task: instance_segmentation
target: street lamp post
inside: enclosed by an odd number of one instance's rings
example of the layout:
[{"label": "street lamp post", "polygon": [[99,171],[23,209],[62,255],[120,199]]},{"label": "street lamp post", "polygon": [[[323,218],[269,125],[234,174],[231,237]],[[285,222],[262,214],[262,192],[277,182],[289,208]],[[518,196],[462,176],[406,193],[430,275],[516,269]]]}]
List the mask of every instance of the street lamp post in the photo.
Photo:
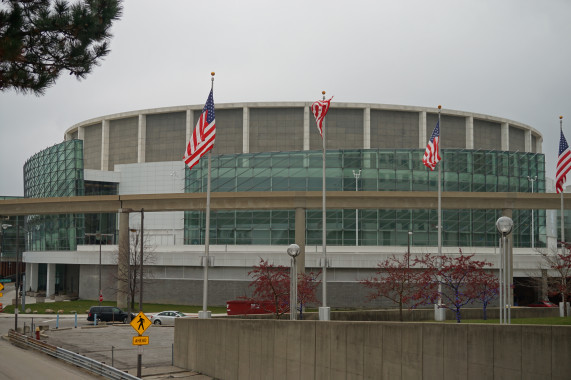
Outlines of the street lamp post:
[{"label": "street lamp post", "polygon": [[[355,177],[355,189],[357,193],[358,191],[358,180],[361,174],[361,170],[358,170],[358,172],[354,170],[353,169],[353,174]],[[356,234],[356,246],[358,246],[358,209],[356,209],[356,228],[355,226]]]},{"label": "street lamp post", "polygon": [[[534,211],[532,208],[531,213],[531,247],[533,250],[534,246]],[[533,195],[534,191],[534,182],[537,180],[537,176],[532,177],[528,176],[527,175],[528,181],[532,182],[531,183],[531,192]]]},{"label": "street lamp post", "polygon": [[410,256],[410,252],[411,240],[413,233],[412,231],[408,231],[408,247],[407,254],[408,252],[407,265],[407,269],[409,268]]},{"label": "street lamp post", "polygon": [[296,257],[300,254],[300,249],[299,245],[295,244],[291,244],[287,249],[287,253],[291,258],[290,284],[290,320],[296,320],[297,318],[297,278]]},{"label": "street lamp post", "polygon": [[502,244],[500,266],[500,324],[511,324],[511,283],[510,279],[511,269],[511,263],[509,257],[506,241],[507,241],[506,236],[510,234],[513,228],[513,220],[505,215],[497,219],[496,226],[499,232],[502,236]]}]

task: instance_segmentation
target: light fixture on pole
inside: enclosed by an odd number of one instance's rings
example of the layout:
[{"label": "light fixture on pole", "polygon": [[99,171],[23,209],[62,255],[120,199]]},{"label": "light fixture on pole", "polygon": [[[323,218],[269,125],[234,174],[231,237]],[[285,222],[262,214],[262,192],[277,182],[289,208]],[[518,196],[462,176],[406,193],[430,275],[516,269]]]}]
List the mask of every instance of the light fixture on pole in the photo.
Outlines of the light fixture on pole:
[{"label": "light fixture on pole", "polygon": [[510,234],[513,228],[513,220],[505,215],[497,219],[496,226],[499,232],[502,236],[501,240],[502,244],[500,266],[500,324],[511,324],[511,263],[509,257],[506,240],[506,236]]},{"label": "light fixture on pole", "polygon": [[[355,178],[355,189],[357,193],[358,191],[358,180],[361,174],[361,170],[358,170],[358,172],[354,170],[352,171]],[[356,246],[358,246],[358,209],[356,209],[356,225],[355,229],[356,235]]]},{"label": "light fixture on pole", "polygon": [[[534,232],[535,234],[534,225],[534,211],[532,208],[531,213],[531,247],[533,250],[534,246]],[[528,181],[532,182],[531,183],[531,192],[533,195],[534,191],[534,183],[537,179],[537,176],[532,177],[528,176],[527,175]]]},{"label": "light fixture on pole", "polygon": [[297,320],[297,277],[296,258],[300,253],[300,249],[299,245],[295,244],[291,244],[287,249],[287,253],[291,258],[290,284],[290,320]]}]

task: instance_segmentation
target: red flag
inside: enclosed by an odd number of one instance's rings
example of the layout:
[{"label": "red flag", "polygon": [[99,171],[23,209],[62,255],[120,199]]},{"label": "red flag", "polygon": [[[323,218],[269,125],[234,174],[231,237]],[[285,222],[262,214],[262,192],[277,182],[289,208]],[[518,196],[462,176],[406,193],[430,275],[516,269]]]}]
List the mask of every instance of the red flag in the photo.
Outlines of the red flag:
[{"label": "red flag", "polygon": [[424,165],[431,169],[432,172],[437,164],[441,159],[439,152],[439,122],[437,122],[436,126],[433,132],[427,145],[425,153],[423,157],[423,161]]},{"label": "red flag", "polygon": [[319,130],[321,136],[323,139],[323,121],[329,109],[332,98],[328,100],[323,100],[317,101],[313,103],[311,108],[316,120],[317,126]]},{"label": "red flag", "polygon": [[191,138],[187,146],[184,157],[184,161],[190,169],[197,164],[202,156],[212,149],[214,144],[216,131],[215,124],[215,111],[213,99],[213,90],[211,90],[201,115],[196,125]]}]

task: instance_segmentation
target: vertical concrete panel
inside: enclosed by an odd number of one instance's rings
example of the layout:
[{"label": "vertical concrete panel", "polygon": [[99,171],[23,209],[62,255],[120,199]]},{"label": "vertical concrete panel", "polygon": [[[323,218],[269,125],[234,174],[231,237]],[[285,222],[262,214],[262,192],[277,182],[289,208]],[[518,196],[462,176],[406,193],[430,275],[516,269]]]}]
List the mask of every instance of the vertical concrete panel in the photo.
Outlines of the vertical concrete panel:
[{"label": "vertical concrete panel", "polygon": [[273,379],[285,379],[287,375],[287,345],[288,339],[287,334],[287,330],[284,325],[288,321],[276,321],[274,332],[274,366]]},{"label": "vertical concrete panel", "polygon": [[542,378],[550,378],[552,373],[551,369],[552,347],[551,326],[522,326],[522,379],[530,380]]},{"label": "vertical concrete panel", "polygon": [[300,352],[301,356],[300,371],[300,379],[306,380],[315,379],[316,347],[316,324],[321,322],[315,321],[305,321],[300,323],[301,328],[300,337]]},{"label": "vertical concrete panel", "polygon": [[316,374],[315,378],[318,380],[329,380],[330,376],[331,359],[330,354],[331,343],[330,340],[330,326],[332,322],[324,321],[320,321],[316,323],[316,369],[315,367]]},{"label": "vertical concrete panel", "polygon": [[468,344],[467,349],[468,375],[468,379],[474,380],[483,379],[492,379],[494,374],[493,368],[494,358],[494,326],[482,325],[468,325],[467,332],[467,338]]},{"label": "vertical concrete panel", "polygon": [[274,320],[268,320],[266,321],[258,321],[259,323],[253,327],[258,330],[260,334],[260,357],[259,372],[262,376],[261,379],[264,379],[274,373],[274,345],[273,338],[274,340],[276,321]]},{"label": "vertical concrete panel", "polygon": [[393,380],[397,380],[402,378],[401,366],[402,364],[402,344],[401,339],[403,327],[408,325],[387,323],[383,325],[383,348],[382,361],[383,359],[382,368],[383,368],[382,375],[382,379]]},{"label": "vertical concrete panel", "polygon": [[367,329],[364,338],[364,351],[363,356],[364,364],[364,379],[378,379],[382,371],[382,355],[383,333],[383,326],[378,323],[366,323]]},{"label": "vertical concrete panel", "polygon": [[444,331],[444,379],[456,380],[467,379],[468,375],[467,366],[467,360],[468,356],[467,347],[467,337],[468,325],[454,324],[446,327]]},{"label": "vertical concrete panel", "polygon": [[356,323],[348,323],[347,328],[346,339],[347,343],[346,364],[347,379],[360,379],[364,378],[364,354],[365,338],[368,332],[368,323],[364,322],[360,322]]},{"label": "vertical concrete panel", "polygon": [[402,378],[408,380],[419,379],[419,380],[423,378],[422,365],[423,367],[423,343],[422,345],[423,337],[423,331],[422,333],[423,326],[419,324],[401,324],[402,332],[401,336],[402,352],[401,362],[402,368]]},{"label": "vertical concrete panel", "polygon": [[[224,364],[222,374],[219,378],[227,380],[233,380],[238,378],[238,369],[240,360],[239,349],[239,332],[240,326],[239,321],[231,320],[233,321],[224,321],[223,327],[220,332],[224,337],[224,344],[219,347],[223,351]],[[219,371],[215,372],[219,374]]]},{"label": "vertical concrete panel", "polygon": [[193,321],[189,323],[189,332],[187,344],[187,356],[188,366],[184,368],[194,369],[198,369],[198,365],[196,353],[197,353],[198,341],[198,337],[197,332],[198,330],[197,321],[193,320]]},{"label": "vertical concrete panel", "polygon": [[347,327],[349,323],[343,322],[333,322],[330,326],[330,359],[331,357],[330,376],[330,380],[342,379],[346,379],[347,369]]},{"label": "vertical concrete panel", "polygon": [[521,379],[522,375],[521,338],[522,326],[508,325],[502,326],[494,326],[494,378],[505,380],[516,379]]},{"label": "vertical concrete panel", "polygon": [[552,347],[551,351],[552,353],[551,359],[552,367],[552,380],[558,380],[569,379],[571,372],[571,326],[552,326]]},{"label": "vertical concrete panel", "polygon": [[190,327],[190,319],[182,319],[178,318],[180,319],[175,320],[174,336],[173,349],[173,361],[175,366],[182,368],[189,368],[188,355],[188,340],[190,336],[189,325]]},{"label": "vertical concrete panel", "polygon": [[282,323],[283,327],[287,330],[286,334],[287,338],[286,349],[286,379],[298,380],[300,378],[301,364],[301,326],[299,322],[295,321],[290,321]]},{"label": "vertical concrete panel", "polygon": [[116,296],[117,308],[125,309],[128,303],[128,283],[129,251],[130,244],[129,239],[129,213],[125,212],[119,212],[119,247],[117,271],[117,291]]},{"label": "vertical concrete panel", "polygon": [[251,325],[252,321],[245,320],[237,321],[239,326],[237,333],[238,333],[238,366],[237,379],[250,379],[250,361],[251,353],[249,348],[251,344],[250,337],[251,339]]},{"label": "vertical concrete panel", "polygon": [[426,380],[439,380],[444,378],[444,366],[443,362],[444,352],[444,331],[445,325],[441,324],[430,324],[426,323],[423,327],[422,347],[423,353],[422,364],[423,362],[423,378]]}]

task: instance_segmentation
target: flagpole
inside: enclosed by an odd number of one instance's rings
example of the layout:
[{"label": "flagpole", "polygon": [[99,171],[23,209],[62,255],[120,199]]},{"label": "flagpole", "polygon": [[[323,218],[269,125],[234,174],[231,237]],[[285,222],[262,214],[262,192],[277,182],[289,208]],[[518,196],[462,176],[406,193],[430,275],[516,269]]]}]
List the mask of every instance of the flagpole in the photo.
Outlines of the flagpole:
[{"label": "flagpole", "polygon": [[[561,243],[561,254],[564,254],[564,244],[565,240],[564,227],[564,191],[563,183],[562,182],[561,187],[562,189],[560,193],[560,202],[561,206],[560,219]],[[560,136],[562,133],[562,122],[563,116],[560,116]]]},{"label": "flagpole", "polygon": [[[438,167],[438,211],[437,209],[438,217],[437,221],[438,227],[438,254],[440,262],[439,264],[440,270],[442,263],[442,216],[441,195],[442,191],[441,187],[442,181],[442,176],[441,171],[442,163]],[[441,281],[439,278],[438,291],[438,302],[436,320],[441,321],[445,319],[443,315],[442,304],[442,299],[441,295],[442,291],[442,286]],[[439,154],[441,149],[441,130],[442,132],[441,123],[441,105],[438,105],[438,118],[439,132],[438,149],[437,154]]]},{"label": "flagpole", "polygon": [[[330,309],[327,305],[327,264],[326,241],[326,138],[325,117],[323,120],[322,134],[323,154],[323,160],[322,164],[323,168],[322,179],[322,240],[323,262],[323,266],[322,277],[323,281],[322,286],[322,305],[319,309],[319,320],[330,320]],[[322,90],[323,99],[324,101],[326,92]]]},{"label": "flagpole", "polygon": [[[209,255],[209,241],[210,219],[210,210],[211,176],[211,150],[208,150],[208,163],[207,186],[206,212],[205,231],[205,252],[203,266],[204,270],[203,272],[204,276],[203,283],[203,310],[199,314],[199,318],[204,319],[211,318],[211,312],[207,310],[208,292],[208,268],[210,264]],[[211,91],[213,91],[214,76],[215,74],[213,71],[211,74]]]}]

